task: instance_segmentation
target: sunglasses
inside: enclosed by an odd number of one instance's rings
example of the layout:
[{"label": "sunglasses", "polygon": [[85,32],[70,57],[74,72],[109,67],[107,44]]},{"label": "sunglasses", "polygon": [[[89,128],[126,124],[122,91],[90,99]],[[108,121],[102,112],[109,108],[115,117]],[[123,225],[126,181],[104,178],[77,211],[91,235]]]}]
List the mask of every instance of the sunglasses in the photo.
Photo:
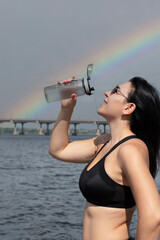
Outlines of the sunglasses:
[{"label": "sunglasses", "polygon": [[119,90],[120,87],[118,85],[114,88],[113,89],[110,94],[111,94],[111,95],[119,92],[122,96],[126,98],[127,102],[128,101],[130,100]]}]

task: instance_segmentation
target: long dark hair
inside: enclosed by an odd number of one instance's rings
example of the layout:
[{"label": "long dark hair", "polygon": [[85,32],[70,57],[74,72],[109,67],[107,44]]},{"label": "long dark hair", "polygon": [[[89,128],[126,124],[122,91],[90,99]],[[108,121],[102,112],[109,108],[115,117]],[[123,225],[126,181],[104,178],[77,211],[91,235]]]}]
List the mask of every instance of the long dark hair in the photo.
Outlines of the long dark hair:
[{"label": "long dark hair", "polygon": [[128,97],[129,101],[135,103],[136,107],[135,111],[132,113],[130,127],[131,125],[131,130],[143,141],[145,142],[148,148],[149,152],[150,169],[151,175],[155,178],[158,169],[159,161],[160,136],[160,101],[159,94],[156,88],[155,88],[144,79],[140,77],[135,77],[129,80],[131,82],[133,89],[130,93]]}]

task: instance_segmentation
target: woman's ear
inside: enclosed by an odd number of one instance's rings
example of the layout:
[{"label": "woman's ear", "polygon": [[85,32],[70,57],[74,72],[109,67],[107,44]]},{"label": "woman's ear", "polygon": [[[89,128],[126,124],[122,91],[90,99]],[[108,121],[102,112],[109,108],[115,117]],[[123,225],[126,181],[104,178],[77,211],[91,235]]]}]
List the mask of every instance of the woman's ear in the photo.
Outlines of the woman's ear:
[{"label": "woman's ear", "polygon": [[124,115],[128,115],[132,114],[135,110],[136,109],[136,105],[133,103],[129,103],[125,104],[123,112]]}]

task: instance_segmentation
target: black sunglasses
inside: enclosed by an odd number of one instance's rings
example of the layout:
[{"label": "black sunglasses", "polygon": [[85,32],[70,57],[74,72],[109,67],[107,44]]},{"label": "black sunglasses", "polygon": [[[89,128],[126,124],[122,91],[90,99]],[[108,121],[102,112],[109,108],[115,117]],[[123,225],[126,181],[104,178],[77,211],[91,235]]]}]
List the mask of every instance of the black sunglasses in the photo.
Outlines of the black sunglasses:
[{"label": "black sunglasses", "polygon": [[114,88],[113,89],[110,94],[111,94],[111,95],[119,92],[121,95],[127,99],[128,102],[130,100],[119,90],[119,86],[118,85]]}]

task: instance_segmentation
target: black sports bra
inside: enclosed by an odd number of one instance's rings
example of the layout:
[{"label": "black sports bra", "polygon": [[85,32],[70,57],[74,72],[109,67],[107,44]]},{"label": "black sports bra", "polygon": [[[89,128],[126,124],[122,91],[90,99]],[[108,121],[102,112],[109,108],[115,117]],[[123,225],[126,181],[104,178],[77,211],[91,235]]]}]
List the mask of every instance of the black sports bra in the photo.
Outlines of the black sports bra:
[{"label": "black sports bra", "polygon": [[105,170],[104,166],[104,162],[107,156],[116,148],[121,144],[126,141],[133,138],[137,138],[137,136],[133,135],[130,136],[126,137],[113,146],[105,155],[102,159],[98,162],[89,170],[87,170],[88,167],[98,154],[103,148],[107,143],[103,145],[103,146],[96,155],[90,163],[85,167],[80,176],[79,183],[80,190],[87,201],[95,205],[107,207],[120,208],[130,208],[136,205],[130,188],[131,187],[119,184],[109,177]]}]

